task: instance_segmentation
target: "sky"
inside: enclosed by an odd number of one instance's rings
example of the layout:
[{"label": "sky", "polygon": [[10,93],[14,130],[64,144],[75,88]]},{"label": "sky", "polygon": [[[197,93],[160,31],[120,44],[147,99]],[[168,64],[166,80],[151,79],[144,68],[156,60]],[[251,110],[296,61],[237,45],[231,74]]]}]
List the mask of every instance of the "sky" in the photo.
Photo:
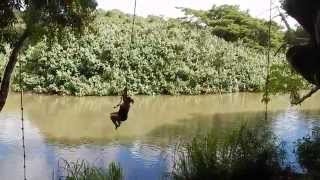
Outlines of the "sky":
[{"label": "sky", "polygon": [[[180,17],[184,14],[178,9],[175,7],[185,7],[195,9],[199,9],[206,10],[211,8],[213,4],[217,5],[228,4],[235,5],[239,5],[242,10],[248,10],[251,15],[255,17],[267,19],[269,18],[269,8],[270,10],[269,0],[137,0],[137,14],[140,16],[154,15],[158,15],[168,17]],[[133,12],[134,0],[97,0],[98,4],[98,8],[101,8],[106,10],[117,9],[123,11],[123,12],[132,14]],[[273,7],[279,6],[278,0],[273,0]],[[278,10],[275,8],[272,13],[273,17],[277,16]],[[279,17],[273,19],[284,26]],[[289,19],[290,25],[294,26],[295,22],[293,19]]]}]

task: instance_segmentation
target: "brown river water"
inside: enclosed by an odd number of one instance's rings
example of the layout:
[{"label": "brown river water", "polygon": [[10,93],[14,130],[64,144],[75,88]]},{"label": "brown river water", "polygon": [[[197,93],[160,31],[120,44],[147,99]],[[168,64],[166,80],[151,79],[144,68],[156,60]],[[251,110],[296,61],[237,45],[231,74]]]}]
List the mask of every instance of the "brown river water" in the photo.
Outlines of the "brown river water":
[{"label": "brown river water", "polygon": [[[128,120],[116,131],[112,123],[109,119],[109,113],[115,110],[111,108],[119,102],[119,97],[68,97],[28,95],[24,95],[25,121],[27,164],[27,177],[31,180],[50,180],[54,176],[59,176],[60,171],[59,164],[62,160],[74,161],[79,160],[85,160],[94,166],[105,167],[114,160],[120,163],[124,171],[125,179],[162,179],[170,172],[174,163],[173,156],[177,143],[186,140],[190,140],[193,136],[212,131],[220,131],[232,127],[239,127],[242,123],[253,124],[264,120],[264,106],[261,102],[261,94],[245,93],[232,94],[205,96],[140,96],[134,97],[135,103],[130,111]],[[269,106],[269,120],[264,123],[269,123],[273,131],[286,145],[288,152],[288,161],[296,162],[292,153],[293,142],[309,133],[312,128],[320,124],[320,95],[315,95],[301,106],[290,107],[288,96],[274,96]],[[0,115],[0,180],[23,180],[23,158],[21,142],[20,99],[19,94],[11,94],[4,110]]]}]

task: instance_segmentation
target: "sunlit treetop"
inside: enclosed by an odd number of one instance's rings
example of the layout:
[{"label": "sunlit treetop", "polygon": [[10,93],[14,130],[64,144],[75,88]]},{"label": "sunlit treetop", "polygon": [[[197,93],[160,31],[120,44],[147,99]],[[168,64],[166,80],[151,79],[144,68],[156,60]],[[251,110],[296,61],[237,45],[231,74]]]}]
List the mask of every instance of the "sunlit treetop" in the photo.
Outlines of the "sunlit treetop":
[{"label": "sunlit treetop", "polygon": [[[186,20],[190,22],[189,18],[192,17],[191,20],[197,24],[210,29],[212,34],[231,42],[236,42],[240,40],[242,41],[251,47],[259,49],[262,49],[268,46],[269,38],[269,22],[265,20],[252,17],[248,11],[242,11],[239,6],[229,5],[223,5],[219,6],[212,6],[212,8],[206,11],[202,10],[197,10],[186,8],[179,8],[184,12],[186,16]],[[282,29],[276,22],[272,21],[271,28],[271,48],[277,48],[282,45],[283,34],[281,30]]]}]

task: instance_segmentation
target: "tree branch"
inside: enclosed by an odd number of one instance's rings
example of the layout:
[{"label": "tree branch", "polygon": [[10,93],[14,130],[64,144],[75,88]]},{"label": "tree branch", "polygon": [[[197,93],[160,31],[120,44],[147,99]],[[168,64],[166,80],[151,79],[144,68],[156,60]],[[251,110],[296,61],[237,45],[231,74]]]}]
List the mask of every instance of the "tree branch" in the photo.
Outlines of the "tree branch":
[{"label": "tree branch", "polygon": [[293,105],[299,105],[303,102],[310,97],[320,89],[320,86],[315,86],[317,87],[313,87],[310,91],[310,92],[306,94],[302,97],[297,100],[294,100],[290,103]]},{"label": "tree branch", "polygon": [[14,43],[13,49],[10,55],[9,60],[5,68],[4,74],[1,82],[0,93],[0,112],[1,112],[5,104],[9,91],[11,76],[12,74],[17,61],[18,61],[18,55],[23,46],[23,45],[25,41],[29,36],[29,34],[28,30],[25,30],[21,37],[18,40],[15,44]]}]

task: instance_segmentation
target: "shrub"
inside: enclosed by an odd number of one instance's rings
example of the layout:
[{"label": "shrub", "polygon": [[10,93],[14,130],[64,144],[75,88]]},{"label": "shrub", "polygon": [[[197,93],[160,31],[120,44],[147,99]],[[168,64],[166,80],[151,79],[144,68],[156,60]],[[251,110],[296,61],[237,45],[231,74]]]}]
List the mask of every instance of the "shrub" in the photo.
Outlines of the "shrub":
[{"label": "shrub", "polygon": [[[87,163],[89,162],[83,161],[69,162],[65,161],[65,170],[64,168],[66,175],[64,176],[66,180],[122,180],[123,178],[123,172],[119,164],[112,162],[107,169],[92,167]],[[58,178],[61,179],[61,178],[62,177]]]},{"label": "shrub", "polygon": [[[55,34],[41,37],[42,40],[35,44],[31,44],[20,57],[24,63],[23,83],[25,90],[37,93],[43,93],[84,96],[89,95],[118,95],[126,84],[133,94],[144,94],[148,95],[167,94],[176,95],[183,94],[192,95],[224,92],[259,91],[264,88],[266,62],[265,52],[249,48],[242,42],[231,43],[212,35],[210,29],[193,27],[177,19],[166,20],[162,18],[149,17],[145,18],[137,17],[137,24],[135,28],[135,44],[130,46],[131,26],[130,16],[113,11],[108,13],[100,12],[92,26],[86,30],[79,36],[66,29]],[[13,85],[13,90],[19,91],[19,78],[15,78]],[[273,63],[278,64],[284,56],[273,57]]]},{"label": "shrub", "polygon": [[235,130],[221,138],[214,134],[210,134],[203,137],[195,137],[192,142],[187,144],[184,150],[179,151],[178,161],[174,168],[173,175],[174,179],[191,179],[195,180],[218,179],[272,179],[275,177],[280,177],[282,171],[281,166],[282,160],[284,159],[282,147],[276,140],[271,132],[260,128],[249,128],[245,125],[240,128]]},{"label": "shrub", "polygon": [[307,170],[307,174],[313,178],[314,179],[320,179],[320,153],[319,155],[320,149],[320,128],[315,128],[311,136],[308,136],[301,139],[297,141],[297,154],[298,160],[301,166]]}]

